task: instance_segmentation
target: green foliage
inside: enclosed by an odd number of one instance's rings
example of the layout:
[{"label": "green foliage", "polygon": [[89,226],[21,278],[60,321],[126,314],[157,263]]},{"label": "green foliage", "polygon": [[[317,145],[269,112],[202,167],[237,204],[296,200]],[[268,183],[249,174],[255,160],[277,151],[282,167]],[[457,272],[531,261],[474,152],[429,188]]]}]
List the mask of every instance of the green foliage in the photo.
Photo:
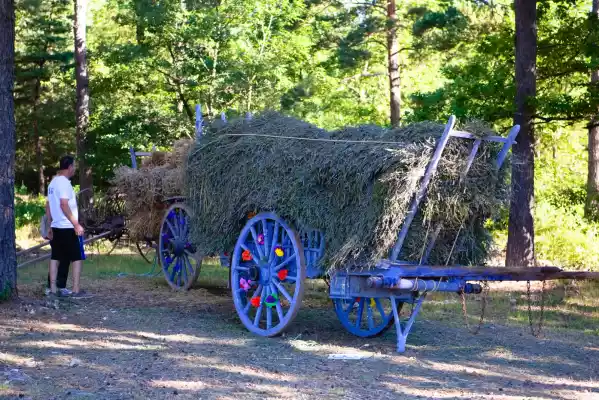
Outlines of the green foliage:
[{"label": "green foliage", "polygon": [[540,203],[536,209],[536,239],[535,243],[538,260],[546,260],[556,265],[574,269],[597,270],[599,263],[599,248],[597,244],[599,240],[599,225],[587,222],[584,218],[584,204],[570,205],[567,209],[554,207],[547,203]]},{"label": "green foliage", "polygon": [[17,196],[15,198],[15,222],[16,228],[20,228],[32,224],[36,226],[38,225],[42,217],[45,213],[45,205],[46,199],[42,196],[30,198]]},{"label": "green foliage", "polygon": [[[231,117],[268,109],[281,110],[327,129],[369,123],[386,125],[389,119],[386,32],[397,29],[400,52],[402,123],[425,120],[444,121],[454,113],[462,123],[472,118],[486,121],[501,133],[512,124],[514,93],[514,18],[511,0],[485,1],[440,0],[397,2],[397,21],[387,20],[385,2],[301,0],[221,0],[90,0],[87,37],[90,74],[91,110],[88,155],[98,189],[105,189],[115,167],[130,164],[129,147],[141,150],[170,147],[177,138],[194,136],[194,104],[201,104],[206,118],[212,118],[224,111]],[[599,19],[589,16],[589,3],[581,0],[538,0],[538,95],[536,101],[536,205],[538,256],[569,266],[589,267],[595,259],[592,246],[596,227],[583,221],[580,210],[585,195],[586,157],[585,127],[599,102],[599,86],[589,84],[589,70],[599,68]],[[17,0],[17,55],[15,95],[17,124],[16,181],[25,183],[17,191],[17,226],[38,222],[44,208],[40,200],[24,194],[37,191],[40,162],[48,179],[53,175],[60,155],[75,152],[72,2],[65,0]],[[506,229],[507,209],[492,225],[498,231]]]},{"label": "green foliage", "polygon": [[[39,189],[39,184],[32,185],[26,171],[38,170],[46,165],[54,166],[61,155],[71,149],[71,137],[74,123],[72,97],[72,89],[65,86],[65,80],[70,74],[73,60],[72,49],[72,22],[70,18],[72,11],[72,2],[67,0],[18,0],[16,4],[17,14],[17,35],[15,67],[15,109],[17,125],[17,154],[16,173],[18,177],[26,181],[31,188]],[[38,139],[41,152],[38,151]],[[54,171],[48,171],[47,177]]]}]

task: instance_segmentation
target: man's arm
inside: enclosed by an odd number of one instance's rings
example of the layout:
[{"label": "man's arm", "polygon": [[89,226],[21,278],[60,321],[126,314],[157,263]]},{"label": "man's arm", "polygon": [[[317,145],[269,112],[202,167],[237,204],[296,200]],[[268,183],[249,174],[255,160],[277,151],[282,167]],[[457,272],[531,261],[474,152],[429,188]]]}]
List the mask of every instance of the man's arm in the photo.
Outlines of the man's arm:
[{"label": "man's arm", "polygon": [[75,229],[75,231],[79,236],[83,235],[84,231],[82,226],[79,223],[72,213],[68,204],[69,200],[61,198],[60,201],[60,207],[63,212],[65,216],[73,225]]},{"label": "man's arm", "polygon": [[52,218],[49,205],[49,201],[47,199],[45,206],[45,211],[47,219],[49,224],[51,224],[52,220]]},{"label": "man's arm", "polygon": [[51,229],[52,218],[49,205],[49,200],[46,201],[45,210],[47,221],[47,239],[52,240],[52,234],[53,236],[52,227]]}]

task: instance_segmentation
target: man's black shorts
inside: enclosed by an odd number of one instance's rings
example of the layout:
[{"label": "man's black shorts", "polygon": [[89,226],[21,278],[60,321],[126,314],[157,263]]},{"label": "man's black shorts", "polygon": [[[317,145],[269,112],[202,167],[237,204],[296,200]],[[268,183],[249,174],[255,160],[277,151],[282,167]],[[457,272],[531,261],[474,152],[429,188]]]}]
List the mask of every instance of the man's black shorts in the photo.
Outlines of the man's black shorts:
[{"label": "man's black shorts", "polygon": [[50,242],[51,248],[51,259],[61,261],[70,261],[70,262],[82,260],[82,256],[78,237],[76,234],[74,229],[66,229],[52,228],[53,237]]}]

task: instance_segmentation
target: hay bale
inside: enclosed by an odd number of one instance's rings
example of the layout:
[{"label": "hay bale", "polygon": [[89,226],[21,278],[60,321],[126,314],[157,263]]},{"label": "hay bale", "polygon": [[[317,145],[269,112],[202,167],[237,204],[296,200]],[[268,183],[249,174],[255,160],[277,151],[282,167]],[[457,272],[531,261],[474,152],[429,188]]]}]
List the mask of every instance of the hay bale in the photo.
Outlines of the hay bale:
[{"label": "hay bale", "polygon": [[169,164],[175,168],[184,168],[187,162],[188,155],[191,148],[195,141],[188,139],[181,139],[174,142],[172,151],[170,154]]},{"label": "hay bale", "polygon": [[[190,153],[186,175],[186,193],[194,214],[192,232],[194,242],[201,252],[208,254],[232,248],[248,213],[254,210],[274,211],[297,227],[310,227],[323,230],[326,240],[325,263],[332,268],[371,266],[378,259],[388,257],[420,181],[444,126],[428,122],[412,124],[399,129],[389,130],[370,125],[328,132],[298,120],[270,112],[249,121],[236,120],[223,127],[208,129],[206,136]],[[472,142],[461,140],[450,140],[436,174],[429,187],[428,195],[412,225],[401,255],[404,260],[419,261],[425,245],[426,233],[440,223],[444,226],[429,262],[436,263],[480,264],[488,254],[489,236],[483,225],[506,201],[505,167],[498,173],[494,172],[493,162],[500,146],[484,143],[467,179],[460,183],[460,174],[464,167]],[[479,126],[467,126],[472,133],[484,135],[490,131]],[[329,138],[337,141],[300,140],[285,139],[280,136],[316,139]],[[370,140],[366,143],[344,142],[339,140]],[[454,236],[459,233],[459,239],[454,243]],[[376,144],[371,141],[394,142]]]},{"label": "hay bale", "polygon": [[193,140],[184,139],[175,141],[172,151],[168,153],[162,152],[155,152],[142,163],[142,167],[138,170],[123,166],[116,169],[114,178],[111,183],[118,193],[125,193],[125,209],[129,222],[127,227],[134,240],[156,239],[160,231],[160,223],[164,210],[163,203],[165,199],[183,195],[184,168]]},{"label": "hay bale", "polygon": [[148,157],[142,160],[141,168],[150,169],[156,167],[165,165],[169,162],[167,153],[159,151],[155,151]]},{"label": "hay bale", "polygon": [[129,232],[130,238],[137,241],[141,241],[155,239],[160,230],[161,220],[162,222],[163,214],[160,210],[149,210],[145,211],[137,211],[129,220],[127,226]]}]

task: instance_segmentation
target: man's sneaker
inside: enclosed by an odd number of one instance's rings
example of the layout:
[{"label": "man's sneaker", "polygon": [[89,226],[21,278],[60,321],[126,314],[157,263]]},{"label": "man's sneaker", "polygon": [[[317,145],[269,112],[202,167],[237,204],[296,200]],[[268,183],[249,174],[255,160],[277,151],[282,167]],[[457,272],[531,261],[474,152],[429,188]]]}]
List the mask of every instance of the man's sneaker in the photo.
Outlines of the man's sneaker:
[{"label": "man's sneaker", "polygon": [[74,292],[73,291],[70,297],[74,299],[82,299],[89,298],[93,297],[93,295],[88,293],[83,290],[80,290],[80,291],[76,293]]},{"label": "man's sneaker", "polygon": [[[72,293],[69,289],[65,288],[60,288],[59,290],[58,288],[57,296],[62,297],[68,297],[72,295]],[[51,293],[51,292],[50,288],[45,288],[45,296],[49,296]]]}]

